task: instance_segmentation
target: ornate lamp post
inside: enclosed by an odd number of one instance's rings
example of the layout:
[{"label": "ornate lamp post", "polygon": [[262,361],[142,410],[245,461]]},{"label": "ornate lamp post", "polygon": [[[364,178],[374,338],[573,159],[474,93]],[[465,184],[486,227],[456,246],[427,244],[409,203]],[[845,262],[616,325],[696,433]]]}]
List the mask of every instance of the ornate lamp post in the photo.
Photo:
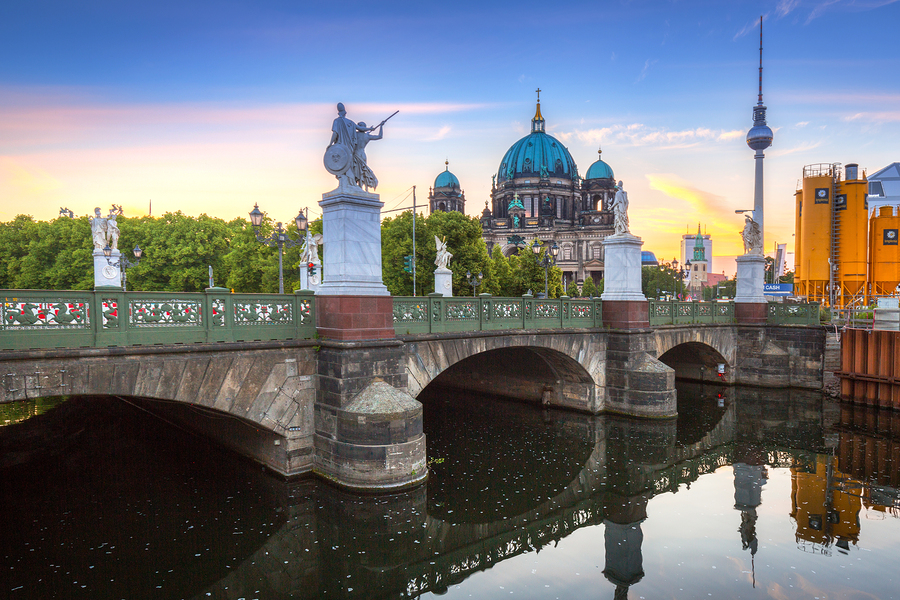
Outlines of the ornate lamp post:
[{"label": "ornate lamp post", "polygon": [[[279,284],[279,294],[284,294],[283,275],[283,248],[290,248],[303,243],[303,239],[297,240],[290,239],[287,231],[283,229],[281,222],[277,222],[275,229],[272,235],[268,237],[260,236],[259,229],[264,216],[255,202],[254,209],[250,213],[251,224],[253,228],[258,242],[265,244],[271,247],[277,247],[279,260],[278,266]],[[299,233],[303,233],[308,228],[308,220],[302,209],[295,218],[295,224]]]},{"label": "ornate lamp post", "polygon": [[473,276],[471,272],[467,270],[466,277],[468,282],[473,288],[473,297],[477,296],[477,286],[480,285],[483,279],[483,275],[481,271],[476,275]]},{"label": "ornate lamp post", "polygon": [[123,291],[127,291],[127,268],[139,265],[143,252],[137,244],[133,250],[135,261],[131,262],[122,255],[114,262],[110,260],[112,250],[108,243],[102,250],[109,266],[117,269],[121,268]]},{"label": "ornate lamp post", "polygon": [[[544,298],[548,297],[548,283],[549,267],[555,265],[560,248],[556,243],[555,240],[547,253],[546,251],[540,263],[545,268],[545,287]],[[535,239],[534,243],[531,248],[534,254],[539,254],[543,246],[540,240]]]}]

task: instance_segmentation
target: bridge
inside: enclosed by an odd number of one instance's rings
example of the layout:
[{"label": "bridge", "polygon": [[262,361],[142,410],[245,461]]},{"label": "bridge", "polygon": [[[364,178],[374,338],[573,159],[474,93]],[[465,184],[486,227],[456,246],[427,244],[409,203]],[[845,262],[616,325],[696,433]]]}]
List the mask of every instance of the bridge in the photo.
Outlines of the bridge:
[{"label": "bridge", "polygon": [[646,302],[645,326],[634,328],[609,327],[600,299],[497,298],[486,295],[473,298],[317,297],[308,291],[287,295],[246,295],[212,287],[203,293],[0,290],[0,402],[60,395],[119,395],[141,403],[148,411],[216,440],[288,478],[312,471],[350,488],[394,489],[422,482],[427,474],[421,405],[414,398],[432,383],[531,400],[551,406],[591,413],[617,413],[640,417],[669,418],[677,414],[674,378],[773,387],[821,389],[824,354],[824,330],[818,326],[817,304],[768,304],[765,323],[736,323],[734,303]]}]

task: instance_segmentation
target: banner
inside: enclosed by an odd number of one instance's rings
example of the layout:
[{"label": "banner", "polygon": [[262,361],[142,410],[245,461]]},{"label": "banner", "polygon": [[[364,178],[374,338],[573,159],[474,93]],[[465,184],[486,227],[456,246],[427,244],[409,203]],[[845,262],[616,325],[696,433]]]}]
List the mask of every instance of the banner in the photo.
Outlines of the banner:
[{"label": "banner", "polygon": [[785,296],[793,294],[793,283],[777,283],[773,284],[767,283],[763,285],[763,291],[764,295],[783,295]]}]

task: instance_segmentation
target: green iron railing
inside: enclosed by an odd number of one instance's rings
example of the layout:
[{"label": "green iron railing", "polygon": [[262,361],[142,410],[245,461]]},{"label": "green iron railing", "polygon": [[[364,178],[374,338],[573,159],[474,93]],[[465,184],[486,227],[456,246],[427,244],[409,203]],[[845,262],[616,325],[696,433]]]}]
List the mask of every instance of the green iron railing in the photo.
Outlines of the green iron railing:
[{"label": "green iron railing", "polygon": [[734,322],[734,301],[725,302],[665,301],[649,300],[649,322],[651,326],[674,324],[732,323]]},{"label": "green iron railing", "polygon": [[815,302],[805,303],[773,303],[768,303],[767,312],[767,323],[774,325],[794,324],[803,325],[820,325],[820,304]]},{"label": "green iron railing", "polygon": [[12,350],[198,343],[311,339],[315,337],[315,305],[312,291],[301,291],[291,295],[265,294],[234,294],[224,288],[211,288],[201,293],[159,292],[125,292],[117,290],[71,291],[0,290],[0,350]]},{"label": "green iron railing", "polygon": [[494,297],[488,294],[483,294],[477,297],[446,297],[438,296],[416,297],[393,297],[393,318],[396,334],[445,333],[463,331],[480,331],[518,329],[565,328],[593,328],[602,327],[602,302],[598,299],[572,299],[565,297],[557,299],[536,299],[530,296],[515,298]]}]

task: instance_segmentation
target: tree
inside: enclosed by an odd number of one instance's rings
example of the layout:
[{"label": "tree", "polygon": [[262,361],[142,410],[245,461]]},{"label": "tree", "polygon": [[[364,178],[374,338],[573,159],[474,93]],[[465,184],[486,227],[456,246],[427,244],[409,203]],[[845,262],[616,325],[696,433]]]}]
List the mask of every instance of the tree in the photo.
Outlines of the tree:
[{"label": "tree", "polygon": [[569,284],[566,290],[566,295],[570,297],[578,297],[580,293],[576,281],[573,279]]},{"label": "tree", "polygon": [[588,297],[597,296],[596,286],[593,279],[589,274],[584,281],[581,292],[583,296]]},{"label": "tree", "polygon": [[513,292],[516,288],[515,278],[510,261],[503,253],[499,245],[494,245],[492,253],[492,278],[485,282],[484,288],[486,292],[499,296],[508,297],[513,295]]}]

